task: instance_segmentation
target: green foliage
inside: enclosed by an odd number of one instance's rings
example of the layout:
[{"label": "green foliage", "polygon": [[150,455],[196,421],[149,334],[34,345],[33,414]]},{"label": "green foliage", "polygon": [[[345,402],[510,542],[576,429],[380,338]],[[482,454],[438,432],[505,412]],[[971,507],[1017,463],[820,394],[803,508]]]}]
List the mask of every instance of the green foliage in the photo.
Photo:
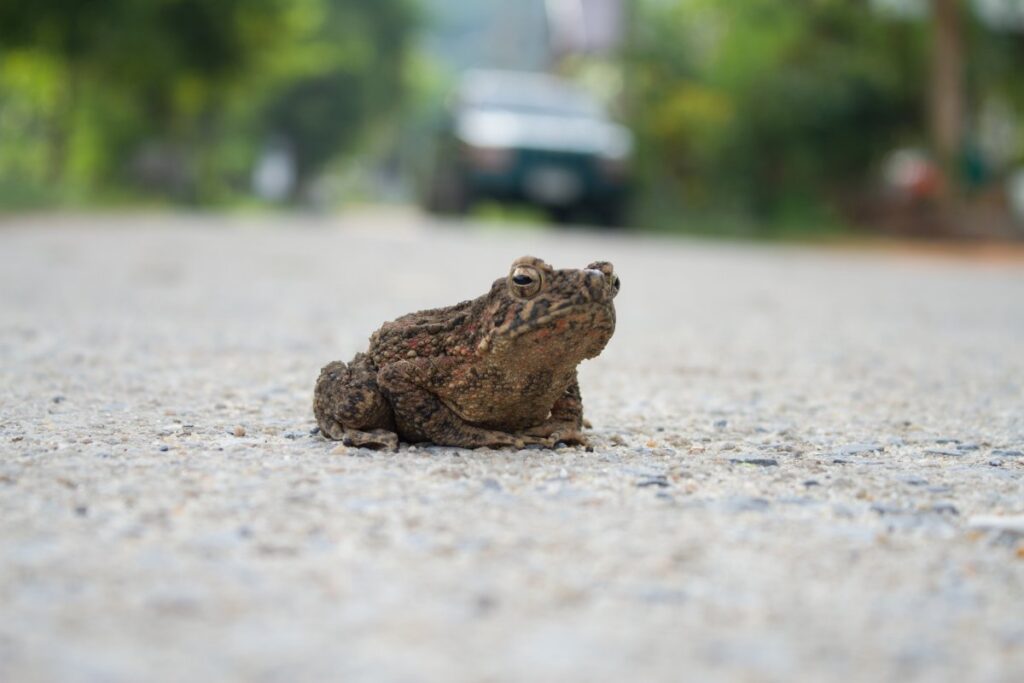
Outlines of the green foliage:
[{"label": "green foliage", "polygon": [[338,152],[351,150],[358,142],[361,129],[357,124],[393,110],[400,100],[405,53],[404,44],[415,19],[408,6],[399,2],[375,3],[373,11],[366,11],[360,3],[332,3],[325,7],[326,13],[319,17],[303,47],[308,57],[300,68],[303,76],[292,79],[269,101],[266,123],[272,130],[288,139],[296,155],[300,176],[308,177],[318,170]]},{"label": "green foliage", "polygon": [[921,126],[925,48],[922,26],[887,21],[872,12],[868,3],[845,0],[736,0],[726,3],[709,0],[642,0],[630,58],[632,81],[631,104],[644,167],[650,177],[667,178],[660,190],[679,197],[681,206],[696,213],[719,210],[765,223],[815,220],[830,214],[863,179],[882,153],[901,142],[915,141]]},{"label": "green foliage", "polygon": [[269,138],[286,139],[296,153],[300,188],[340,154],[353,151],[368,129],[386,119],[400,101],[409,42],[418,19],[409,0],[115,0],[34,0],[30,3],[0,0],[0,201],[10,205],[12,195],[69,198],[106,193],[107,188],[132,185],[179,200],[210,203],[223,200],[245,186],[254,162]]}]

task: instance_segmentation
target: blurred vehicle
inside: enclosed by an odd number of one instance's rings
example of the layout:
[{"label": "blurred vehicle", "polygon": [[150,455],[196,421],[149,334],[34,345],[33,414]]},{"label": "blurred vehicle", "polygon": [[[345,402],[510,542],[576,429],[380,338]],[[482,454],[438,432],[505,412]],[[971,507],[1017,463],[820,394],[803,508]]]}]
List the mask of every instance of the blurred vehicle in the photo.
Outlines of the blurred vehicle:
[{"label": "blurred vehicle", "polygon": [[628,129],[612,121],[597,101],[582,90],[562,79],[543,73],[481,70],[467,72],[459,85],[432,146],[427,177],[421,186],[422,202],[428,210],[439,213],[465,214],[477,201],[525,202],[545,210],[555,222],[564,222],[588,217],[612,226],[623,222],[628,193],[630,159],[634,142]]}]

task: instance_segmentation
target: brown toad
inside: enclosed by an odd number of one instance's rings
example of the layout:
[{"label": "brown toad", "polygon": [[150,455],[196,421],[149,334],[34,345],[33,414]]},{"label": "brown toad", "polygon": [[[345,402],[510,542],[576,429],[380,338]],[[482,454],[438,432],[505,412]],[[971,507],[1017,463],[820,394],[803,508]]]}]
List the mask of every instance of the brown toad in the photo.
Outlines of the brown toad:
[{"label": "brown toad", "polygon": [[397,449],[398,440],[464,447],[521,447],[532,443],[551,447],[558,442],[585,444],[581,400],[576,370],[580,361],[598,356],[613,334],[615,325],[614,298],[621,286],[610,262],[595,262],[582,269],[556,270],[538,258],[522,257],[513,263],[508,276],[495,281],[487,294],[452,306],[413,313],[386,323],[371,336],[368,352],[358,353],[350,363],[332,362],[323,368],[315,386],[313,409],[323,435],[356,446]]}]

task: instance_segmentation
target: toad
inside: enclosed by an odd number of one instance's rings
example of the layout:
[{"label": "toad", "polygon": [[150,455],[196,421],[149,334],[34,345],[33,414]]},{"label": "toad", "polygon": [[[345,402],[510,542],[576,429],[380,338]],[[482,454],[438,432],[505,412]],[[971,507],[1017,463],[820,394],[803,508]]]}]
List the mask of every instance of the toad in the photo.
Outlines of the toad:
[{"label": "toad", "polygon": [[530,444],[552,447],[557,443],[584,445],[582,402],[577,377],[578,363],[600,355],[616,328],[613,301],[621,284],[609,262],[593,262],[583,269],[556,270],[540,259],[527,256],[514,261],[507,276],[497,279],[485,295],[451,306],[412,313],[387,323],[371,335],[368,350],[346,363],[335,360],[322,369],[314,390],[313,411],[323,435],[356,447],[397,449],[399,441],[463,447],[522,447]]}]

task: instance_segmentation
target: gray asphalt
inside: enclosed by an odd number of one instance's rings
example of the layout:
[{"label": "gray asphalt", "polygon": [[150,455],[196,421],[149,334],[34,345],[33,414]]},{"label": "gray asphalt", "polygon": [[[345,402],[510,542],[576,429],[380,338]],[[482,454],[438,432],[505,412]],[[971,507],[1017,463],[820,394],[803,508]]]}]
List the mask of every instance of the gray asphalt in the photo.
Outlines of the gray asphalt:
[{"label": "gray asphalt", "polygon": [[[6,217],[0,230],[0,681],[327,681],[1024,681],[1024,269],[1019,265],[892,253],[689,241],[608,233],[434,223],[405,211],[372,211],[342,217],[121,215]],[[524,253],[566,268],[611,259],[622,279],[618,331],[603,356],[582,366],[581,385],[595,450],[499,451],[420,447],[393,454],[346,449],[312,434],[311,387],[321,364],[353,355],[381,322],[407,312],[475,297]]]}]

